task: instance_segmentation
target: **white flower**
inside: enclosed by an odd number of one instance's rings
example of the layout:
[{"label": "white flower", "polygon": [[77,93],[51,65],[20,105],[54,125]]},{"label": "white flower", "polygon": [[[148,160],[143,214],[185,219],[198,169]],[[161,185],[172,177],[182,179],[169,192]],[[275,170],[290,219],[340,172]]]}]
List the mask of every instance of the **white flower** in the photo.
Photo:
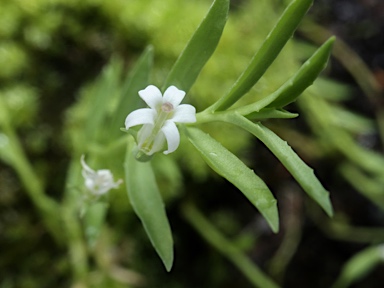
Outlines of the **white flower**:
[{"label": "white flower", "polygon": [[196,109],[192,105],[186,104],[180,104],[186,93],[173,86],[168,87],[163,96],[160,90],[153,85],[149,85],[145,89],[138,92],[140,97],[145,101],[149,108],[138,109],[130,113],[125,120],[125,125],[127,130],[131,127],[138,125],[143,125],[139,131],[137,136],[138,148],[147,155],[151,155],[164,149],[165,142],[167,142],[167,149],[162,153],[167,154],[175,151],[178,147],[180,142],[180,135],[175,123],[191,123],[196,122]]},{"label": "white flower", "polygon": [[94,195],[99,196],[106,193],[113,188],[117,188],[122,183],[121,179],[116,182],[114,182],[113,176],[110,170],[104,169],[95,171],[86,164],[84,158],[84,154],[81,157],[81,164],[83,168],[82,170],[82,174],[85,180],[85,185],[88,190]]}]

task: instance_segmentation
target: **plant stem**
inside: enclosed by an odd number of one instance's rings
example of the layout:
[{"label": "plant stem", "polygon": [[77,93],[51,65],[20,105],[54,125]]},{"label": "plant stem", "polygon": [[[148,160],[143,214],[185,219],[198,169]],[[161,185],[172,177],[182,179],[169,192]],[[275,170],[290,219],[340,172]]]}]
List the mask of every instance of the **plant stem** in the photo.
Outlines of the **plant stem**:
[{"label": "plant stem", "polygon": [[[81,175],[80,166],[76,161],[72,160],[69,167],[67,181],[65,198],[62,207],[62,213],[65,226],[64,226],[67,238],[66,241],[68,247],[71,266],[73,271],[74,281],[77,286],[83,288],[87,287],[88,271],[88,256],[87,249],[82,232],[82,228],[78,214],[78,202],[80,198],[76,190],[70,187],[78,187],[77,183],[80,181],[79,175]],[[73,159],[80,159],[78,158],[74,157]]]},{"label": "plant stem", "polygon": [[59,207],[58,203],[46,195],[45,196],[43,186],[39,178],[34,171],[34,169],[25,154],[19,139],[10,122],[6,104],[2,100],[0,96],[1,115],[0,127],[8,139],[6,151],[2,152],[8,155],[4,155],[6,162],[15,170],[31,200],[37,209],[46,227],[55,239],[57,243],[62,244],[62,240],[60,226],[60,219],[57,213]]},{"label": "plant stem", "polygon": [[278,288],[279,286],[256,266],[250,259],[246,257],[238,247],[232,243],[205,218],[192,203],[185,203],[182,208],[182,213],[185,218],[205,240],[233,263],[255,287],[268,288]]}]

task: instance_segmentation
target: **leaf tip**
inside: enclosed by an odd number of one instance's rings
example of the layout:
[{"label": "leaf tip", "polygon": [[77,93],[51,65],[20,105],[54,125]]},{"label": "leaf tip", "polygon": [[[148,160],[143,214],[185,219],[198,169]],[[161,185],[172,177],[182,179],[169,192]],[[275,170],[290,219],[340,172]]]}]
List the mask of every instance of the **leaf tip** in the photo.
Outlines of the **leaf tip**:
[{"label": "leaf tip", "polygon": [[273,205],[272,205],[266,209],[259,210],[263,213],[262,214],[266,220],[271,229],[274,233],[278,233],[279,231],[279,218],[277,206],[277,202],[275,199]]},{"label": "leaf tip", "polygon": [[166,260],[163,259],[163,263],[165,267],[167,272],[170,272],[173,266],[173,259],[174,261],[173,252],[172,255],[170,259]]},{"label": "leaf tip", "polygon": [[333,208],[328,196],[327,201],[321,205],[324,210],[329,217],[333,217],[334,211],[333,213]]}]

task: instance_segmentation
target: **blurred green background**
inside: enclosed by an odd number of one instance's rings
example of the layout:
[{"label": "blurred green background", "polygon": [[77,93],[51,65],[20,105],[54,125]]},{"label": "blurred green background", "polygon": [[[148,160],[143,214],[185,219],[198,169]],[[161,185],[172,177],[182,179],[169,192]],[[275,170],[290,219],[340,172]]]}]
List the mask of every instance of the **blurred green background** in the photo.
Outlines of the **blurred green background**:
[{"label": "blurred green background", "polygon": [[[360,287],[381,288],[384,282],[383,263],[357,259],[357,272],[344,276],[340,273],[347,261],[370,247],[384,242],[384,161],[383,153],[384,119],[383,106],[384,68],[384,7],[381,1],[343,1],[317,0],[295,36],[260,81],[242,101],[247,102],[268,95],[292,75],[303,61],[330,35],[335,34],[341,41],[335,46],[333,58],[324,74],[297,102],[289,106],[287,110],[301,114],[297,119],[270,121],[266,124],[289,143],[314,170],[331,194],[336,216],[331,220],[307,198],[289,174],[264,146],[236,128],[211,124],[205,129],[229,149],[237,154],[264,179],[278,199],[282,228],[275,236],[251,205],[231,185],[215,176],[188,145],[181,146],[168,162],[155,162],[175,240],[175,266],[170,273],[165,272],[140,223],[131,210],[124,188],[110,193],[110,207],[105,228],[90,264],[90,287],[254,287],[223,255],[204,241],[184,211],[183,202],[192,201],[206,217],[282,287],[329,287],[340,277],[338,287]],[[119,83],[148,45],[153,45],[155,53],[152,83],[160,86],[172,65],[210,6],[211,0],[28,0],[0,0],[0,97],[7,108],[11,124],[17,131],[23,148],[50,197],[59,201],[63,198],[66,174],[72,152],[87,144],[76,142],[78,132],[88,112],[87,108],[103,76],[111,72]],[[68,251],[51,236],[14,170],[7,163],[7,155],[3,152],[0,165],[0,288],[21,287],[73,287]],[[259,0],[232,0],[230,16],[218,48],[202,72],[187,98],[200,111],[218,99],[233,83],[280,15],[287,1]],[[7,135],[0,129],[0,148],[5,145]],[[117,157],[108,165],[119,171]]]}]

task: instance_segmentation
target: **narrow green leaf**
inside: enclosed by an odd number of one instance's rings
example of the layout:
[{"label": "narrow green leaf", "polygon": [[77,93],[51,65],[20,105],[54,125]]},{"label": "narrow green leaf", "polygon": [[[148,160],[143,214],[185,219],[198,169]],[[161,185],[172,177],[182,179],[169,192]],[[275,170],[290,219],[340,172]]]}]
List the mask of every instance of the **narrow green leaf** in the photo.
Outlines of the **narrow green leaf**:
[{"label": "narrow green leaf", "polygon": [[85,233],[89,247],[92,249],[95,248],[95,244],[96,244],[105,220],[105,218],[108,208],[108,204],[100,201],[90,203],[86,203],[84,209],[85,209],[84,218]]},{"label": "narrow green leaf", "polygon": [[140,219],[153,246],[163,262],[168,272],[172,268],[174,255],[173,254],[173,242],[171,230],[166,213],[163,201],[159,191],[153,171],[150,162],[138,162],[135,158],[132,152],[134,145],[134,140],[130,136],[130,139],[126,155],[126,159],[124,165],[127,190],[130,202],[135,212]]},{"label": "narrow green leaf", "polygon": [[108,109],[111,98],[116,95],[117,91],[116,87],[118,86],[119,79],[121,75],[122,69],[122,63],[117,58],[113,58],[103,70],[100,77],[98,77],[96,84],[93,88],[93,94],[92,105],[89,110],[85,125],[85,133],[87,141],[91,141],[95,139],[100,131],[100,127],[105,119]]},{"label": "narrow green leaf", "polygon": [[274,118],[287,119],[295,118],[299,115],[296,113],[292,113],[288,111],[282,109],[268,108],[264,108],[257,112],[256,111],[246,115],[247,118],[253,120],[262,120]]},{"label": "narrow green leaf", "polygon": [[339,288],[348,287],[352,284],[358,281],[364,277],[374,269],[375,267],[383,262],[383,256],[384,246],[380,245],[376,246],[373,246],[366,248],[355,255],[345,264],[339,277],[335,283],[331,288]]},{"label": "narrow green leaf", "polygon": [[11,143],[10,139],[7,134],[0,132],[0,160],[11,166],[15,163],[15,158],[17,158],[17,151],[15,151],[13,143]]},{"label": "narrow green leaf", "polygon": [[365,197],[371,201],[371,203],[379,207],[384,211],[384,195],[383,191],[384,183],[384,179],[381,177],[373,177],[370,175],[368,175],[357,166],[350,162],[346,162],[339,167],[340,172],[349,183],[358,191]]},{"label": "narrow green leaf", "polygon": [[187,221],[191,224],[204,240],[205,240],[236,266],[239,270],[251,283],[255,285],[254,287],[267,288],[279,288],[279,286],[266,274],[259,268],[253,260],[249,259],[239,247],[239,246],[229,240],[211,223],[204,216],[192,203],[187,203],[182,206],[182,212]]},{"label": "narrow green leaf", "polygon": [[255,136],[267,146],[271,152],[275,155],[298,182],[309,196],[317,202],[325,211],[329,216],[333,215],[332,205],[329,198],[329,193],[322,185],[315,175],[312,168],[309,167],[293,150],[287,143],[266,127],[259,123],[255,123],[238,114],[232,114],[232,116],[227,118],[227,122],[234,124],[248,131]]},{"label": "narrow green leaf", "polygon": [[229,5],[229,0],[215,0],[207,14],[182,52],[171,70],[167,78],[163,87],[165,89],[170,86],[174,85],[187,93],[193,84],[204,66],[215,50],[216,48],[227,20]]},{"label": "narrow green leaf", "polygon": [[[298,116],[298,114],[289,112],[282,109],[268,108],[264,108],[259,111],[252,111],[252,109],[248,109],[244,111],[243,109],[239,108],[240,109],[232,109],[220,112],[211,113],[206,110],[197,114],[196,117],[199,124],[203,123],[219,121],[224,121],[224,123],[230,114],[237,113],[241,115],[245,116],[249,119],[258,121],[267,119],[276,118],[285,119],[294,118]],[[244,112],[244,114],[240,113]]]},{"label": "narrow green leaf", "polygon": [[196,128],[187,128],[188,136],[189,140],[199,152],[208,165],[217,173],[236,186],[262,214],[274,232],[279,231],[279,221],[276,200],[271,192],[262,179],[257,176],[254,171],[248,168],[243,162],[214,139],[202,131]]},{"label": "narrow green leaf", "polygon": [[333,111],[328,103],[320,98],[308,97],[300,103],[304,112],[309,114],[311,119],[316,126],[315,130],[318,134],[321,137],[332,144],[339,152],[345,156],[352,162],[367,172],[372,174],[380,178],[384,178],[384,158],[382,154],[370,149],[365,148],[357,143],[355,137],[346,130],[336,126],[332,123],[330,115],[332,115]]},{"label": "narrow green leaf", "polygon": [[124,81],[120,98],[111,123],[110,130],[110,137],[114,138],[120,135],[124,135],[119,131],[119,128],[123,127],[126,116],[132,111],[139,108],[143,102],[139,96],[137,91],[144,89],[149,83],[149,79],[151,70],[153,63],[153,46],[148,46],[142,54],[133,68]]},{"label": "narrow green leaf", "polygon": [[291,37],[302,19],[312,4],[313,0],[293,0],[287,8],[265,40],[260,48],[253,57],[249,65],[237,80],[227,94],[221,98],[212,106],[209,109],[213,111],[219,111],[227,109],[231,106],[253,87],[262,76],[278,55],[284,46]]},{"label": "narrow green leaf", "polygon": [[332,49],[335,39],[336,38],[332,37],[327,41],[315,52],[311,58],[306,61],[293,77],[281,86],[277,91],[266,98],[270,98],[275,99],[266,107],[276,107],[278,108],[283,107],[296,100],[297,97],[307,88],[313,83],[320,73],[326,66]]},{"label": "narrow green leaf", "polygon": [[326,116],[329,117],[332,123],[336,126],[346,130],[346,131],[350,132],[354,135],[375,133],[376,129],[375,122],[374,120],[362,115],[357,114],[349,108],[337,105],[328,105],[331,113]]}]

